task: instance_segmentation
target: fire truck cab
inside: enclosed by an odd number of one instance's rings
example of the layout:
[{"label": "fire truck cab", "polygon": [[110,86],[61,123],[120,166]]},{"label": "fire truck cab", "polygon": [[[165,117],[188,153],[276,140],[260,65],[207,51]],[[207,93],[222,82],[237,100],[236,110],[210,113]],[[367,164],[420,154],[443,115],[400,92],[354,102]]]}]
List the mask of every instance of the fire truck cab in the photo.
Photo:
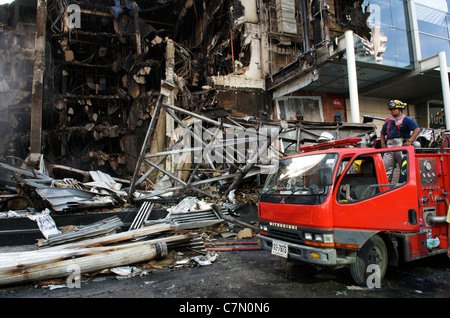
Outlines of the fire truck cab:
[{"label": "fire truck cab", "polygon": [[[348,138],[343,140],[303,147],[302,153],[282,158],[267,178],[258,203],[258,214],[260,225],[258,240],[261,247],[276,255],[289,259],[324,265],[349,265],[351,274],[356,283],[364,286],[372,272],[369,265],[374,264],[381,280],[384,276],[388,265],[398,265],[401,260],[410,261],[437,254],[447,252],[446,246],[448,231],[446,220],[448,205],[447,197],[450,186],[449,175],[449,153],[443,150],[418,152],[413,146],[381,149],[356,147],[358,138]],[[401,157],[401,169],[397,169],[390,181],[382,160],[387,153]],[[437,242],[438,237],[440,244],[435,247],[430,245]]]}]

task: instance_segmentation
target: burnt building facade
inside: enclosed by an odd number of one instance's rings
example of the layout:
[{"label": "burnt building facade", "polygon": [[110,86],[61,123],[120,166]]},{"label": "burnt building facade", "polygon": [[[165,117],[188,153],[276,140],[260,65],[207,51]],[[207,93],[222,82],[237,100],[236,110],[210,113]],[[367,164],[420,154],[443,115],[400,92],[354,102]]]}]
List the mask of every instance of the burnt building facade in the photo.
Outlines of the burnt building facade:
[{"label": "burnt building facade", "polygon": [[[375,1],[326,0],[151,0],[133,1],[123,0],[67,1],[45,0],[18,0],[0,7],[0,52],[2,56],[0,79],[1,135],[4,141],[0,149],[0,156],[35,157],[43,154],[49,161],[88,170],[100,169],[122,177],[129,176],[134,171],[152,112],[165,82],[172,85],[168,103],[195,112],[206,113],[220,109],[236,116],[281,121],[295,120],[297,115],[307,122],[362,122],[363,115],[387,116],[385,105],[389,99],[401,99],[409,103],[409,115],[428,114],[417,120],[424,127],[433,126],[429,119],[444,113],[445,95],[439,70],[443,60],[438,58],[439,51],[450,51],[447,23],[448,6],[446,1],[431,7],[422,1],[379,0]],[[174,122],[168,117],[159,127],[155,147],[161,150],[169,144]],[[356,68],[349,67],[346,38],[353,41]],[[445,115],[438,118],[445,127]],[[351,91],[355,85],[357,89],[356,96]]]}]

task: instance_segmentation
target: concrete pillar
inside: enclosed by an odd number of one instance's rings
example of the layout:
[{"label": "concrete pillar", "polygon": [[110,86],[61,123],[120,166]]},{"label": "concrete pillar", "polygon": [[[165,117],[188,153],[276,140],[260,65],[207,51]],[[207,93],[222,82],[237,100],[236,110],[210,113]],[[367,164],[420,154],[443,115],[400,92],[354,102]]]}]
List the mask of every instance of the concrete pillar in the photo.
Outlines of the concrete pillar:
[{"label": "concrete pillar", "polygon": [[43,100],[44,82],[43,82],[45,67],[45,46],[46,32],[47,10],[47,4],[46,0],[38,0],[37,3],[36,26],[35,45],[35,58],[32,90],[31,103],[31,117],[30,140],[30,159],[37,162],[39,159],[41,154],[42,138],[42,116]]},{"label": "concrete pillar", "polygon": [[251,42],[250,53],[251,51],[251,56],[248,70],[245,74],[250,77],[252,78],[261,79],[262,75],[261,66],[261,44],[259,39],[254,38]]},{"label": "concrete pillar", "polygon": [[[165,55],[166,61],[165,79],[169,84],[174,84],[175,80],[175,45],[173,40],[167,37],[166,46],[166,51]],[[175,122],[172,116],[166,114],[165,121],[165,137],[166,135],[165,149],[169,149],[171,145],[171,141],[172,135],[175,129]],[[175,171],[172,159],[172,156],[168,156],[165,161],[166,170],[172,173]],[[164,102],[173,105],[175,104],[175,92],[176,91],[172,90],[169,96],[164,96]],[[158,133],[163,133],[162,131],[158,131]],[[165,113],[164,111],[161,113]]]},{"label": "concrete pillar", "polygon": [[347,64],[348,80],[349,88],[350,102],[351,122],[356,123],[360,123],[360,118],[359,103],[358,92],[357,77],[356,68],[355,53],[354,42],[353,31],[345,31],[345,41],[347,60]]},{"label": "concrete pillar", "polygon": [[258,23],[259,21],[257,4],[256,0],[241,0],[241,3],[245,9],[244,10],[245,19],[247,23]]},{"label": "concrete pillar", "polygon": [[270,58],[269,51],[270,47],[268,35],[269,23],[265,14],[266,10],[265,5],[258,1],[259,20],[260,32],[260,42],[261,46],[260,50],[261,58],[260,65],[262,76],[270,75]]},{"label": "concrete pillar", "polygon": [[450,129],[450,91],[448,73],[446,54],[444,50],[438,53],[439,58],[440,72],[441,79],[442,91],[444,106],[446,122],[446,129]]},{"label": "concrete pillar", "polygon": [[413,61],[415,69],[419,68],[419,63],[422,59],[420,45],[420,41],[418,25],[416,12],[415,7],[415,0],[406,0],[406,5],[407,9],[406,11],[408,16],[407,23],[410,25],[407,28],[412,44],[410,49],[412,54]]}]

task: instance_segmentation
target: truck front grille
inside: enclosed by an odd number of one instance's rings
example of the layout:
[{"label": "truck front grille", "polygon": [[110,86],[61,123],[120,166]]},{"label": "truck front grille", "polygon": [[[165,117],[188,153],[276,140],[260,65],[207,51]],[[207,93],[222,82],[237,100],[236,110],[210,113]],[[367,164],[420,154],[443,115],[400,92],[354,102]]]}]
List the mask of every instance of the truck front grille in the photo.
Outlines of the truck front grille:
[{"label": "truck front grille", "polygon": [[274,238],[278,238],[278,239],[294,243],[302,243],[303,239],[301,235],[301,232],[295,231],[286,231],[286,230],[270,228],[269,231],[269,236]]}]

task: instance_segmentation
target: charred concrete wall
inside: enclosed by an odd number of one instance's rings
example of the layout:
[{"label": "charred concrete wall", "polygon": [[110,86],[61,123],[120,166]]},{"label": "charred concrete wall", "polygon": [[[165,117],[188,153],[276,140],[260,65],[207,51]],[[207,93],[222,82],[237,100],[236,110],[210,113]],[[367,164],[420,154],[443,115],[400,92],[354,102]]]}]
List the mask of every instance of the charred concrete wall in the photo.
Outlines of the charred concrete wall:
[{"label": "charred concrete wall", "polygon": [[50,1],[49,6],[50,32],[48,38],[51,47],[48,67],[50,75],[47,79],[48,92],[43,106],[46,118],[43,122],[44,153],[52,160],[64,164],[75,165],[79,168],[88,170],[101,169],[120,176],[129,174],[135,167],[135,160],[146,129],[145,122],[149,117],[150,108],[159,89],[163,51],[161,42],[143,47],[142,43],[135,41],[138,34],[144,42],[151,29],[139,18],[135,20],[133,7],[121,9],[124,13],[117,14],[109,1],[92,1],[80,2],[79,25],[75,28],[69,28],[66,10],[56,1]]},{"label": "charred concrete wall", "polygon": [[34,49],[36,6],[32,1],[15,1],[13,4],[0,6],[0,135],[2,138],[0,145],[0,158],[3,159],[7,156],[12,156],[25,157],[28,152],[29,143],[30,109],[33,74],[34,58]]},{"label": "charred concrete wall", "polygon": [[[81,10],[79,27],[68,28],[68,14],[58,1],[49,1],[49,44],[47,88],[44,104],[43,136],[44,152],[49,159],[64,164],[70,164],[82,169],[101,169],[119,176],[128,176],[134,169],[148,122],[160,90],[161,80],[172,82],[176,88],[174,103],[184,108],[200,112],[213,108],[222,107],[232,112],[258,116],[267,109],[262,76],[242,76],[235,84],[221,79],[246,74],[251,62],[250,43],[245,43],[243,34],[245,30],[237,23],[244,15],[242,3],[238,1],[157,1],[117,2],[111,7],[111,1],[78,1]],[[169,40],[174,51],[172,59],[167,56],[167,44]]]},{"label": "charred concrete wall", "polygon": [[[136,7],[131,3],[117,3],[112,7],[110,1],[79,2],[81,9],[81,22],[79,28],[71,29],[66,26],[59,2],[49,2],[51,56],[49,66],[52,75],[48,83],[52,90],[47,96],[44,109],[47,116],[44,124],[44,152],[60,163],[76,163],[78,168],[91,169],[101,168],[117,175],[129,175],[134,169],[148,122],[160,90],[160,82],[164,79],[175,84],[177,97],[174,103],[185,108],[200,111],[219,106],[241,111],[237,103],[222,102],[221,88],[228,89],[224,86],[216,85],[208,86],[207,79],[212,75],[228,75],[236,71],[233,65],[233,48],[237,57],[240,53],[239,36],[231,41],[233,15],[236,10],[232,5],[235,1],[136,1]],[[251,105],[246,105],[246,111],[261,107],[264,99],[250,99]],[[174,59],[168,60],[166,48],[169,40],[174,44]],[[235,91],[237,95],[249,93]]]}]

